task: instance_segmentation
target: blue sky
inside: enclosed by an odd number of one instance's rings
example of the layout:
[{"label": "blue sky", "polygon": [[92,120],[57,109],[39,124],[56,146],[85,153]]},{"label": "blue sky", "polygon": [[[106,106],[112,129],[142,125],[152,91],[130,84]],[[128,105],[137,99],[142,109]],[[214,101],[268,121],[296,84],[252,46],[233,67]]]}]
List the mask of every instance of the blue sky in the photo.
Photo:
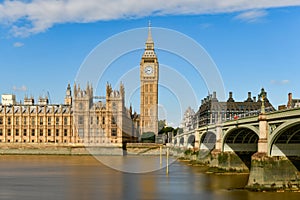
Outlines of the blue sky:
[{"label": "blue sky", "polygon": [[[184,1],[175,0],[168,3],[132,1],[101,1],[91,0],[82,2],[78,0],[66,1],[32,0],[34,1],[0,1],[0,62],[1,70],[0,93],[15,93],[18,100],[22,100],[25,94],[32,95],[36,98],[49,92],[52,103],[62,103],[68,82],[73,84],[78,71],[84,60],[95,47],[112,36],[121,32],[133,29],[146,27],[151,19],[152,26],[170,29],[180,32],[191,38],[201,45],[214,61],[223,79],[226,95],[229,91],[233,92],[235,100],[242,101],[247,98],[247,92],[251,91],[253,96],[258,94],[262,86],[268,93],[268,97],[275,107],[281,104],[286,104],[288,92],[292,92],[295,98],[300,98],[300,80],[298,74],[300,63],[300,1],[242,1],[225,1],[221,4],[218,0],[206,1]],[[160,64],[170,67],[190,69],[189,64],[184,61],[171,56],[167,52],[157,51]],[[121,57],[115,64],[119,66],[125,65],[129,70],[139,66],[142,50]],[[197,82],[190,71],[191,78],[190,82],[196,92],[197,105],[191,105],[196,111],[201,99],[209,92],[200,76]],[[161,88],[161,92],[159,102],[164,105],[178,105],[177,101],[168,90]],[[181,114],[178,110],[165,106],[169,114],[168,121],[177,125]],[[131,102],[137,111],[139,111],[138,92],[126,102]],[[100,85],[96,95],[104,95]]]}]

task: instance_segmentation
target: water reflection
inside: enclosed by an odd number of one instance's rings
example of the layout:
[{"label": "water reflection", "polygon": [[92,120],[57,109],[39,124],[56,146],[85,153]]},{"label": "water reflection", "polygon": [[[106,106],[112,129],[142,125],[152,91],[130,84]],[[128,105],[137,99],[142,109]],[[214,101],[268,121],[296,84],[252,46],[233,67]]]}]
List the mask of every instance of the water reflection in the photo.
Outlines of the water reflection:
[{"label": "water reflection", "polygon": [[[167,164],[167,158],[163,155],[161,164],[160,161],[159,157],[155,156],[95,156],[95,158],[101,162],[103,164],[113,169],[124,172],[133,173],[146,173],[156,171],[165,168]],[[169,157],[169,164],[173,163],[173,162],[177,160],[173,157]]]},{"label": "water reflection", "polygon": [[[147,200],[158,199],[250,199],[262,200],[290,199],[299,199],[299,193],[260,193],[250,192],[243,190],[229,190],[229,188],[242,188],[246,183],[248,175],[231,175],[223,176],[203,173],[204,168],[187,166],[185,163],[175,162],[170,166],[169,175],[166,175],[165,168],[154,172],[141,174],[125,173],[109,168],[99,162],[94,157],[80,156],[0,156],[0,199],[20,199],[24,200],[45,199],[67,199],[78,200],[87,199],[91,200],[96,199],[124,199],[128,200],[137,199]],[[136,164],[141,166],[150,164],[146,160],[147,156],[140,159],[135,159]],[[129,162],[125,158],[124,163]],[[154,159],[149,157],[149,160]]]}]

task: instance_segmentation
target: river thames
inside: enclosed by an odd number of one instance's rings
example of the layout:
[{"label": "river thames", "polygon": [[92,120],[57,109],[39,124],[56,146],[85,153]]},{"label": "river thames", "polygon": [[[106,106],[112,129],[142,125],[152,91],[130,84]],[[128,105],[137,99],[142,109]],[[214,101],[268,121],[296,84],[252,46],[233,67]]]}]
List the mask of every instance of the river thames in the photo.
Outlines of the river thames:
[{"label": "river thames", "polygon": [[[176,199],[216,199],[221,200],[226,199],[230,200],[241,199],[269,200],[300,199],[300,193],[281,193],[263,192],[265,193],[252,192],[241,189],[246,185],[248,176],[247,174],[235,175],[224,175],[206,174],[204,167],[195,167],[189,166],[185,163],[176,161],[170,165],[168,176],[165,168],[153,172],[145,173],[125,173],[110,168],[104,165],[92,156],[18,156],[16,155],[8,156],[0,155],[0,200],[14,200],[18,199],[27,200],[43,199],[47,200],[60,199],[74,200],[115,199],[121,199],[130,200],[139,199],[143,200]],[[142,159],[136,159],[137,165],[148,165],[144,161],[145,157]]]}]

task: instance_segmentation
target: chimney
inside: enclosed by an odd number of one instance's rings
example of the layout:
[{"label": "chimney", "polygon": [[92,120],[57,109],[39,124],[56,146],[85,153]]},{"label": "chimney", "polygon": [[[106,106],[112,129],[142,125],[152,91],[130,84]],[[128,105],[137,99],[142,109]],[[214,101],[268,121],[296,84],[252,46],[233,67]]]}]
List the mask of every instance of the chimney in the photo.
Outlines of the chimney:
[{"label": "chimney", "polygon": [[287,108],[291,108],[292,104],[291,106],[292,102],[292,93],[288,93],[288,99]]},{"label": "chimney", "polygon": [[248,97],[246,101],[244,102],[253,102],[252,98],[251,97],[251,92],[248,92]]},{"label": "chimney", "polygon": [[227,101],[228,102],[234,102],[234,100],[232,96],[233,96],[232,92],[229,92],[229,97]]},{"label": "chimney", "polygon": [[253,99],[254,102],[256,102],[256,96],[254,96]]},{"label": "chimney", "polygon": [[213,94],[213,99],[216,99],[216,91],[214,91]]},{"label": "chimney", "polygon": [[292,101],[292,93],[288,93],[288,101]]}]

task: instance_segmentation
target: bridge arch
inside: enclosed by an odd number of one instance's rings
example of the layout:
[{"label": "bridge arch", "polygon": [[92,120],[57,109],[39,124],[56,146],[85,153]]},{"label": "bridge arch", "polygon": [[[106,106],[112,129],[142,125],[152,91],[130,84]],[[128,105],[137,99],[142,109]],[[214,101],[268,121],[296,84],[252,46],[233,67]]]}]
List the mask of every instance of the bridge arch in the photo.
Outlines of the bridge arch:
[{"label": "bridge arch", "polygon": [[179,145],[182,146],[184,146],[184,137],[182,137],[184,136],[180,137],[179,141]]},{"label": "bridge arch", "polygon": [[200,149],[203,150],[210,150],[214,149],[216,142],[216,133],[212,131],[208,131],[206,132],[205,132],[201,135],[200,140]]},{"label": "bridge arch", "polygon": [[249,126],[240,126],[228,130],[225,135],[222,142],[222,151],[225,152],[232,152],[239,157],[240,161],[244,163],[247,168],[250,169],[251,165],[251,156],[256,152],[257,152],[258,147],[258,143],[259,137],[257,128],[253,127],[254,128],[249,128]]},{"label": "bridge arch", "polygon": [[240,152],[244,151],[246,152],[250,151],[253,152],[257,151],[257,145],[259,137],[259,129],[255,127],[248,125],[243,125],[245,126],[240,126],[228,129],[223,138],[222,145],[222,151],[231,151]]},{"label": "bridge arch", "polygon": [[173,143],[176,147],[177,143],[177,138],[174,138],[173,141]]},{"label": "bridge arch", "polygon": [[282,124],[275,129],[273,133],[269,135],[268,154],[271,156],[300,156],[300,120],[298,119],[294,119],[289,121]]},{"label": "bridge arch", "polygon": [[195,135],[191,135],[189,136],[188,137],[187,142],[187,146],[193,148],[195,147]]}]

